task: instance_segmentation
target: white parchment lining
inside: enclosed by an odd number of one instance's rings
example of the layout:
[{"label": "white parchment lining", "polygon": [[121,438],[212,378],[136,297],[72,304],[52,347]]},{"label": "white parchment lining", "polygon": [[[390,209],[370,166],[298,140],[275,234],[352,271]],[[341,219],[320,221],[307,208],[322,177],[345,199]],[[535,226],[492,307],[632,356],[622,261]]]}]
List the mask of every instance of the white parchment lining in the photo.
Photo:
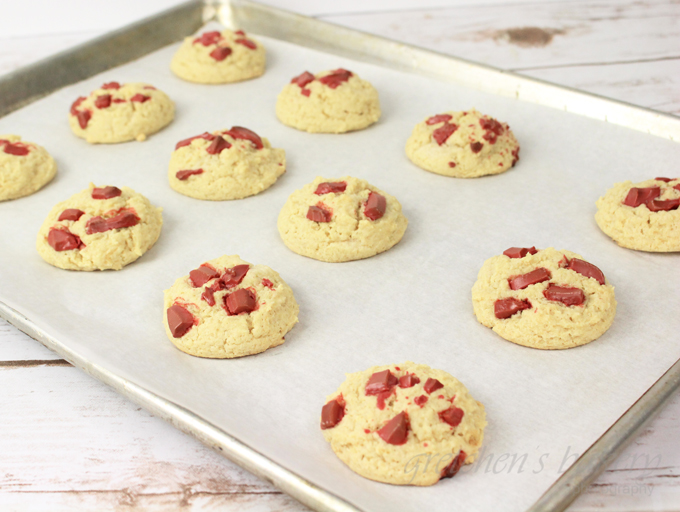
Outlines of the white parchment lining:
[{"label": "white parchment lining", "polygon": [[[0,120],[0,133],[15,133],[45,146],[58,161],[59,174],[53,183],[31,197],[0,203],[0,299],[85,358],[197,414],[283,466],[365,510],[439,510],[520,511],[531,505],[604,431],[680,357],[679,330],[678,254],[648,254],[622,249],[601,233],[594,222],[595,202],[614,182],[677,174],[680,145],[622,127],[330,55],[261,37],[268,50],[268,68],[263,78],[237,84],[210,87],[183,82],[170,73],[169,62],[176,45],[64,89]],[[355,475],[335,457],[319,431],[319,414],[326,397],[344,380],[344,373],[407,360],[428,364],[454,374],[486,408],[489,423],[481,458],[454,477],[427,489],[378,484]],[[573,250],[600,267],[616,289],[618,312],[612,328],[599,340],[580,348],[549,353],[508,343],[475,321],[469,293],[482,262],[511,246],[532,246]],[[300,321],[281,346],[259,355],[233,360],[204,360],[181,353],[167,340],[162,324],[162,291],[203,261],[230,253],[276,269],[293,289],[300,306]],[[348,174],[363,178],[400,199],[410,224],[402,242],[386,253],[366,260],[341,264],[322,263],[291,253],[280,240],[275,218],[290,193],[320,175],[331,179]],[[164,228],[159,242],[143,258],[119,272],[72,273],[48,266],[34,249],[37,230],[53,205],[87,186],[90,181],[98,185],[130,186],[164,209]],[[247,126],[286,151],[288,172],[270,189],[257,196],[233,202],[202,202],[172,192],[166,178],[168,159],[178,139],[234,125]],[[474,108],[509,123],[521,145],[519,165],[503,175],[470,180],[448,178],[419,170],[404,156],[404,146],[414,124],[441,111]],[[290,79],[305,70],[314,72],[344,66],[372,82],[380,94],[383,115],[378,124],[364,131],[341,135],[306,134],[280,124],[273,113],[277,94]],[[170,95],[177,103],[176,121],[146,142],[91,146],[70,133],[66,115],[73,100],[110,80],[150,82]]]}]

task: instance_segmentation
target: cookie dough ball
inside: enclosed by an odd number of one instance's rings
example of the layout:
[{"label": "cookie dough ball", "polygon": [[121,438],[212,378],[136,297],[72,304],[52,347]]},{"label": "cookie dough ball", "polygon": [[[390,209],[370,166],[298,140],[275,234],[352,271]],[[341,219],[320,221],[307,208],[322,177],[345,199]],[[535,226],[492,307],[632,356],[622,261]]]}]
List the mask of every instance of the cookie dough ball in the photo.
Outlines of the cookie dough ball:
[{"label": "cookie dough ball", "polygon": [[257,194],[273,185],[286,169],[285,153],[283,149],[272,148],[268,140],[261,138],[254,132],[246,128],[236,126],[228,130],[206,133],[178,142],[170,160],[168,177],[171,187],[178,192],[193,198],[208,200],[227,200],[238,199]]},{"label": "cookie dough ball", "polygon": [[160,235],[162,224],[162,209],[154,207],[147,198],[127,187],[118,188],[113,186],[99,187],[90,184],[89,188],[56,205],[50,212],[39,231],[37,239],[37,249],[42,258],[50,264],[63,269],[88,271],[113,269],[117,271],[136,260],[152,247]]},{"label": "cookie dough ball", "polygon": [[529,347],[541,349],[565,349],[589,343],[604,334],[613,322],[616,310],[614,287],[609,284],[601,270],[594,265],[585,261],[578,254],[562,250],[513,247],[485,262],[472,289],[472,301],[475,314],[480,323],[492,329],[506,340]]},{"label": "cookie dough ball", "polygon": [[377,91],[371,84],[349,71],[342,69],[317,73],[315,76],[307,71],[292,79],[291,83],[285,86],[279,95],[276,106],[276,115],[281,122],[294,128],[313,133],[341,133],[363,129],[377,121],[381,114]]},{"label": "cookie dough ball", "polygon": [[473,109],[465,112],[448,112],[430,117],[416,125],[406,144],[406,154],[410,160],[422,169],[442,175],[465,178],[470,178],[505,172],[519,161],[519,144],[507,125]]},{"label": "cookie dough ball", "polygon": [[293,251],[304,256],[327,262],[341,262],[367,258],[388,250],[400,241],[409,223],[402,213],[401,206],[396,198],[357,178],[346,176],[338,179],[317,178],[311,183],[290,195],[278,218],[278,230],[285,244]]},{"label": "cookie dough ball", "polygon": [[179,78],[192,82],[210,84],[219,84],[235,82],[246,80],[261,76],[265,70],[265,50],[262,44],[250,38],[241,30],[235,31],[225,30],[205,32],[198,37],[187,37],[174,56],[171,62],[171,69]]},{"label": "cookie dough ball", "polygon": [[150,135],[160,130],[174,119],[175,105],[166,94],[152,86],[144,83],[130,83],[121,85],[117,81],[104,84],[101,88],[94,91],[87,97],[80,97],[70,106],[69,123],[73,132],[90,143],[116,143],[134,140],[143,141]]},{"label": "cookie dough ball", "polygon": [[618,183],[596,202],[598,210],[594,218],[601,230],[621,246],[626,248],[650,252],[680,252],[680,178],[669,178],[659,177],[635,184],[629,181]]},{"label": "cookie dough ball", "polygon": [[474,462],[482,443],[486,422],[484,406],[472,398],[463,384],[446,372],[410,362],[397,365],[376,366],[362,372],[350,374],[336,392],[328,397],[321,414],[321,427],[324,436],[337,456],[355,472],[369,479],[392,484],[425,486],[437,483],[440,479],[453,477],[462,465]]},{"label": "cookie dough ball", "polygon": [[223,256],[204,263],[184,277],[177,279],[171,288],[164,291],[164,325],[169,339],[181,350],[192,355],[211,358],[232,358],[256,354],[281,344],[285,341],[284,337],[298,321],[299,308],[291,289],[275,271],[265,265],[253,265],[242,260],[237,256]]},{"label": "cookie dough ball", "polygon": [[15,199],[32,194],[40,189],[52,180],[56,174],[56,165],[54,160],[44,148],[34,143],[21,142],[21,137],[16,135],[0,135],[0,201]]}]

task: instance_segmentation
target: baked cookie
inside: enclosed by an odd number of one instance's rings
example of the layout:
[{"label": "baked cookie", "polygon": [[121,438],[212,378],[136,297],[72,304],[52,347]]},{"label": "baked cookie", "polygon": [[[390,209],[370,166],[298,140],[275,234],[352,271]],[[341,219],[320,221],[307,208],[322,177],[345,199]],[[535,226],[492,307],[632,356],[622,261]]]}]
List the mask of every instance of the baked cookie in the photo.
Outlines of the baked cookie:
[{"label": "baked cookie", "polygon": [[0,201],[20,198],[34,193],[52,180],[56,174],[56,165],[54,160],[44,148],[34,143],[21,142],[21,137],[16,135],[0,135]]},{"label": "baked cookie", "polygon": [[648,252],[680,252],[680,178],[669,178],[659,177],[635,184],[629,181],[618,183],[596,202],[598,210],[595,216],[595,220],[602,231],[623,247]]},{"label": "baked cookie", "polygon": [[616,310],[614,287],[608,283],[600,269],[584,260],[577,253],[551,248],[541,250],[513,247],[485,262],[472,289],[472,301],[475,314],[480,323],[492,329],[506,340],[529,347],[541,349],[564,349],[586,344],[600,337],[612,324]]},{"label": "baked cookie", "polygon": [[164,291],[164,324],[168,337],[180,350],[195,356],[213,358],[233,358],[259,353],[284,343],[284,337],[298,321],[297,317],[299,310],[291,289],[273,269],[263,265],[252,265],[235,256],[223,256],[204,263],[184,277],[177,279],[171,288]]},{"label": "baked cookie", "polygon": [[235,31],[225,30],[205,32],[197,37],[187,37],[174,56],[171,62],[171,69],[179,78],[192,82],[208,84],[219,84],[235,82],[246,80],[261,76],[265,70],[265,50],[262,44],[250,38],[241,30]]},{"label": "baked cookie", "polygon": [[228,130],[216,131],[189,138],[178,142],[170,160],[168,177],[171,187],[178,192],[194,198],[208,200],[225,200],[238,199],[257,194],[273,185],[285,171],[285,153],[283,149],[272,148],[268,140],[260,138],[257,134],[246,128],[236,126]]},{"label": "baked cookie", "polygon": [[282,209],[278,218],[278,230],[285,244],[293,251],[304,256],[327,262],[341,262],[367,258],[388,250],[400,241],[409,223],[402,213],[401,206],[397,199],[360,179],[346,176],[338,179],[317,178],[311,183],[292,193]]},{"label": "baked cookie", "polygon": [[99,187],[90,184],[89,188],[56,205],[50,212],[39,231],[37,239],[37,249],[42,258],[50,264],[63,269],[88,271],[112,269],[119,270],[137,259],[153,246],[160,234],[162,225],[162,209],[152,206],[147,198],[127,187],[118,188],[113,186]]},{"label": "baked cookie", "polygon": [[174,104],[166,94],[152,86],[144,83],[130,83],[121,85],[117,82],[108,82],[87,97],[80,97],[70,106],[69,123],[73,132],[90,143],[117,143],[133,140],[144,141],[148,136],[160,130],[173,120],[175,108]]},{"label": "baked cookie", "polygon": [[470,178],[505,172],[519,161],[519,144],[507,125],[473,109],[465,112],[456,112],[452,111],[430,117],[415,126],[406,144],[406,154],[410,160],[422,169],[442,175],[465,178]]},{"label": "baked cookie", "polygon": [[397,365],[376,366],[362,372],[350,374],[336,392],[328,397],[321,414],[321,427],[324,436],[337,456],[354,471],[364,477],[389,484],[426,486],[455,475],[462,465],[474,462],[482,443],[486,422],[484,406],[472,398],[464,385],[446,372],[410,362]]},{"label": "baked cookie", "polygon": [[291,83],[285,86],[279,95],[276,106],[276,115],[282,123],[297,129],[313,133],[342,133],[365,128],[378,120],[381,114],[378,93],[372,85],[351,72],[343,69],[320,72],[315,75],[305,72],[291,80]]}]

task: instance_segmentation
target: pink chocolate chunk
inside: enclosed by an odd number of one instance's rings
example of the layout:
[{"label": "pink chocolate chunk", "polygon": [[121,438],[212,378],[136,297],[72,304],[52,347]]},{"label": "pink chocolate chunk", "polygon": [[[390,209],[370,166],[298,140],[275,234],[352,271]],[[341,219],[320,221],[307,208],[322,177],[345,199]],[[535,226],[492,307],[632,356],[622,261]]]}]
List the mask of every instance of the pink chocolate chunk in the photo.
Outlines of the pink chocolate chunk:
[{"label": "pink chocolate chunk", "polygon": [[335,427],[343,419],[345,412],[345,403],[341,394],[339,397],[330,401],[323,406],[321,417],[321,429],[323,430]]},{"label": "pink chocolate chunk", "polygon": [[258,149],[262,149],[264,146],[261,138],[254,132],[248,129],[243,127],[236,126],[224,133],[231,136],[232,138],[237,139],[247,140],[253,143],[254,146]]},{"label": "pink chocolate chunk", "polygon": [[175,149],[176,150],[182,147],[190,145],[193,140],[201,138],[210,141],[212,141],[216,136],[205,131],[203,134],[191,137],[180,141],[176,144]]},{"label": "pink chocolate chunk", "polygon": [[389,392],[398,383],[398,379],[388,370],[383,371],[372,374],[367,383],[365,389],[366,395],[377,395],[384,392]]},{"label": "pink chocolate chunk", "polygon": [[450,408],[443,411],[438,414],[441,420],[453,427],[458,426],[462,420],[464,416],[464,411],[458,407],[452,406]]},{"label": "pink chocolate chunk", "polygon": [[430,394],[435,391],[444,387],[442,383],[436,379],[432,378],[428,378],[426,382],[425,381],[424,390],[429,394]]},{"label": "pink chocolate chunk", "polygon": [[660,196],[661,192],[660,187],[656,186],[657,187],[638,188],[634,187],[630,189],[622,204],[632,207],[637,207]]},{"label": "pink chocolate chunk", "polygon": [[189,276],[190,280],[195,288],[201,287],[206,283],[215,278],[220,277],[220,273],[212,267],[206,265],[202,265],[197,269],[190,271]]},{"label": "pink chocolate chunk", "polygon": [[337,88],[339,86],[343,83],[349,80],[352,75],[350,71],[340,68],[331,72],[331,73],[318,79],[322,83],[333,89]]},{"label": "pink chocolate chunk", "polygon": [[96,188],[96,187],[92,190],[91,197],[98,200],[103,200],[121,196],[122,192],[119,188],[112,186],[108,186],[101,188]]},{"label": "pink chocolate chunk", "polygon": [[168,326],[171,333],[174,338],[181,338],[194,326],[194,317],[187,309],[182,306],[176,304],[167,309],[167,316]]},{"label": "pink chocolate chunk", "polygon": [[215,44],[223,39],[219,31],[210,31],[202,34],[198,37],[193,40],[193,44],[196,44],[200,43],[204,46],[209,46]]},{"label": "pink chocolate chunk", "polygon": [[568,262],[567,269],[572,270],[584,276],[596,279],[601,285],[605,285],[605,277],[603,273],[599,268],[592,264],[577,258],[574,258]]},{"label": "pink chocolate chunk", "polygon": [[532,246],[531,248],[512,247],[503,252],[503,254],[511,258],[522,258],[529,254],[533,255],[538,252],[535,247]]},{"label": "pink chocolate chunk", "polygon": [[314,193],[317,195],[322,195],[330,193],[341,193],[345,192],[347,186],[347,182],[323,182],[318,185]]},{"label": "pink chocolate chunk", "polygon": [[572,287],[562,287],[551,283],[543,293],[546,299],[554,301],[560,302],[567,306],[577,306],[583,304],[585,301],[585,293],[580,289]]},{"label": "pink chocolate chunk", "polygon": [[80,238],[66,229],[59,229],[51,228],[47,238],[48,243],[55,251],[60,252],[69,250],[80,249],[85,247]]},{"label": "pink chocolate chunk", "polygon": [[105,218],[99,216],[90,218],[87,222],[86,227],[86,233],[89,234],[99,233],[115,229],[119,229],[131,227],[137,225],[140,219],[134,212],[127,210],[122,210],[113,217]]},{"label": "pink chocolate chunk", "polygon": [[440,115],[435,115],[431,117],[426,120],[426,124],[429,125],[437,124],[441,122],[446,122],[452,119],[452,116],[448,114],[438,114]]},{"label": "pink chocolate chunk", "polygon": [[225,305],[227,310],[230,315],[238,315],[242,313],[249,313],[253,311],[257,308],[257,303],[255,293],[247,289],[243,288],[237,290],[230,294],[225,296]]},{"label": "pink chocolate chunk", "polygon": [[382,439],[389,444],[396,445],[404,445],[407,441],[409,426],[409,422],[407,413],[403,411],[394,417],[377,432]]},{"label": "pink chocolate chunk", "polygon": [[190,176],[195,175],[199,175],[203,173],[203,169],[198,169],[194,170],[181,170],[176,173],[176,178],[181,181],[183,181],[187,180]]},{"label": "pink chocolate chunk", "polygon": [[531,285],[546,281],[551,278],[551,274],[549,270],[541,267],[523,275],[513,277],[508,279],[509,285],[512,290],[517,290],[524,289]]},{"label": "pink chocolate chunk", "polygon": [[386,210],[386,198],[380,194],[374,192],[370,192],[369,196],[365,204],[364,211],[364,215],[371,220],[375,221],[381,218],[384,214]]},{"label": "pink chocolate chunk", "polygon": [[232,49],[229,47],[217,47],[209,54],[213,59],[219,62],[224,60],[232,53]]},{"label": "pink chocolate chunk", "polygon": [[73,221],[77,221],[85,212],[81,210],[77,209],[67,209],[62,212],[58,218],[58,221],[62,221],[66,220]]},{"label": "pink chocolate chunk", "polygon": [[508,298],[504,299],[495,300],[494,307],[494,313],[497,319],[506,319],[523,310],[532,308],[531,303],[527,300],[521,300],[514,298]]},{"label": "pink chocolate chunk", "polygon": [[464,463],[466,458],[466,453],[461,449],[457,457],[441,471],[440,478],[451,478],[456,475]]},{"label": "pink chocolate chunk", "polygon": [[325,207],[319,206],[320,202],[315,206],[310,206],[307,213],[306,217],[310,220],[316,222],[323,223],[330,222],[332,218],[332,213]]},{"label": "pink chocolate chunk", "polygon": [[440,127],[434,130],[432,136],[439,146],[443,145],[450,136],[457,130],[458,126],[454,124],[448,122]]}]

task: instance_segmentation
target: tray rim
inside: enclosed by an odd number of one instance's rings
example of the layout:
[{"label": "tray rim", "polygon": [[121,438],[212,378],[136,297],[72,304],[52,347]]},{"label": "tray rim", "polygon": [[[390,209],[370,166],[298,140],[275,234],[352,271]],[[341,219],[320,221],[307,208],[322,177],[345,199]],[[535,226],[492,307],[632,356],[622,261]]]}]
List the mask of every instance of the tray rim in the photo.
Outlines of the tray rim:
[{"label": "tray rim", "polygon": [[[190,0],[174,7],[66,50],[8,74],[0,79],[0,92],[36,76],[46,75],[51,69],[98,49],[106,48],[120,38],[149,31],[180,20],[188,14],[201,21],[194,30],[209,21],[219,21],[227,26],[249,28],[262,16],[277,20],[279,32],[289,25],[305,25],[306,44],[290,35],[300,35],[292,31],[283,37],[262,32],[266,36],[349,56],[356,59],[450,81],[478,89],[568,111],[680,142],[680,118],[675,116],[503,70],[286,11],[247,0]],[[310,508],[321,511],[360,512],[358,508],[332,493],[313,484],[189,411],[89,361],[71,350],[15,309],[0,301],[0,316],[19,329],[88,374],[111,387],[122,395],[202,442],[235,463],[272,484]],[[646,425],[680,386],[680,358],[597,440],[579,458],[526,512],[564,511],[632,440],[634,434]],[[134,59],[142,55],[119,56],[108,63],[106,69],[95,69],[85,76],[78,74],[72,81],[44,82],[40,91],[24,89],[24,96],[12,102],[0,101],[1,117],[65,86]],[[614,109],[613,118],[602,112],[570,110],[568,104],[559,102],[561,93],[570,101],[584,100],[583,108],[595,105]],[[474,86],[474,79],[497,78],[505,88],[501,92]],[[444,71],[441,64],[455,64],[455,72],[463,70],[472,74],[472,80]],[[163,39],[152,50],[170,44]],[[409,66],[398,61],[406,58],[411,61]]]}]

